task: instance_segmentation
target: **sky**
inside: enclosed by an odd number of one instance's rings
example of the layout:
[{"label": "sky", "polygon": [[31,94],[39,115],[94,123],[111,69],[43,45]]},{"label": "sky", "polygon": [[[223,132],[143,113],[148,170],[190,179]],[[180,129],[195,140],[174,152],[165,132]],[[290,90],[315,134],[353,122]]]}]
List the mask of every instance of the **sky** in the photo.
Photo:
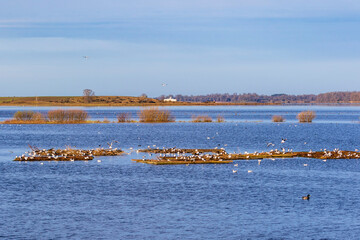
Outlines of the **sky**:
[{"label": "sky", "polygon": [[315,94],[333,91],[360,91],[360,1],[349,0],[214,0],[57,0],[0,0],[0,96],[80,96],[83,89],[90,88],[98,95],[112,95],[139,96],[144,93],[151,97],[172,94],[194,95],[215,93],[302,94]]}]

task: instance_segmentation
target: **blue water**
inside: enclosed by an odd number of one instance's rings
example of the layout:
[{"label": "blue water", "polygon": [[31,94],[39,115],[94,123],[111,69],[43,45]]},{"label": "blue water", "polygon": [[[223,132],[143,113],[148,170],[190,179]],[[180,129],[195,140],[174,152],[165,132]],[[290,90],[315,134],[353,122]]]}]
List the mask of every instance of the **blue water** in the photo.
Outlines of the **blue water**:
[{"label": "blue water", "polygon": [[[178,120],[189,120],[192,115],[205,114],[212,116],[224,115],[227,123],[188,123],[144,124],[131,123],[117,124],[41,125],[0,125],[0,238],[11,239],[208,239],[357,239],[360,233],[360,189],[358,185],[360,178],[360,162],[354,159],[345,160],[287,159],[276,160],[264,159],[259,166],[258,161],[239,161],[239,166],[227,165],[153,166],[132,162],[130,158],[142,158],[145,154],[134,153],[118,157],[100,157],[88,162],[35,162],[21,163],[11,161],[15,156],[29,150],[28,144],[42,148],[63,148],[67,146],[82,148],[106,147],[108,142],[115,140],[119,142],[116,146],[129,153],[131,148],[146,148],[150,146],[192,148],[224,147],[228,152],[261,151],[268,150],[267,142],[275,143],[275,148],[290,148],[296,151],[340,148],[346,150],[360,149],[360,107],[276,106],[232,107],[178,107],[168,108],[176,115]],[[86,108],[93,119],[115,118],[118,113],[132,111],[135,118],[138,108]],[[316,111],[317,117],[312,124],[298,124],[295,117],[298,112],[307,109]],[[25,108],[13,107],[1,107],[0,119],[10,118],[14,112]],[[288,122],[278,124],[271,122],[271,116],[276,114],[284,115]],[[305,202],[300,197],[309,193],[312,198]],[[280,143],[282,138],[288,138],[285,144]],[[30,108],[45,111],[49,108]],[[233,169],[239,170],[235,175]]]}]

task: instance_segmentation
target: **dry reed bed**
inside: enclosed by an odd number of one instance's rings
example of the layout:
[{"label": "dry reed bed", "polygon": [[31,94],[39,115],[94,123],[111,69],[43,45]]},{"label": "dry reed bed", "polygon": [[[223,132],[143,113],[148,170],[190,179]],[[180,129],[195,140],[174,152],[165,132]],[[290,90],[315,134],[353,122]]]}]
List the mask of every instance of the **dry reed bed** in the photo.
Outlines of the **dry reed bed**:
[{"label": "dry reed bed", "polygon": [[138,114],[139,117],[139,121],[145,123],[156,123],[173,122],[175,121],[175,117],[173,116],[169,110],[162,110],[156,107],[152,107],[150,108],[146,108],[141,110]]},{"label": "dry reed bed", "polygon": [[87,112],[82,110],[66,110],[58,109],[56,110],[52,110],[48,111],[46,115],[39,112],[29,111],[18,111],[14,114],[13,119],[7,120],[1,123],[10,124],[62,124],[83,123],[87,123],[89,117]]},{"label": "dry reed bed", "polygon": [[300,123],[311,123],[316,116],[316,113],[313,111],[302,111],[304,112],[300,112],[297,116],[297,120],[298,119]]},{"label": "dry reed bed", "polygon": [[[157,107],[151,107],[149,108],[145,108],[138,112],[139,120],[137,121],[131,119],[131,113],[121,113],[117,115],[117,121],[110,121],[106,118],[102,121],[98,120],[92,121],[88,120],[89,116],[87,112],[82,110],[66,110],[58,109],[49,111],[46,115],[39,112],[27,111],[19,111],[14,114],[13,119],[2,121],[1,124],[69,124],[92,123],[132,123],[136,122],[145,123],[160,123],[175,122],[175,118],[169,110],[164,110]],[[304,111],[299,113],[296,117],[301,123],[311,123],[316,116],[315,111]],[[193,115],[191,122],[197,123],[208,122],[213,122],[213,119],[207,115]],[[272,118],[272,122],[283,122],[286,120],[281,116],[275,114]],[[220,123],[225,121],[224,117],[218,114],[216,121]]]},{"label": "dry reed bed", "polygon": [[272,122],[284,122],[285,120],[282,116],[276,115],[275,114],[272,118]]},{"label": "dry reed bed", "polygon": [[210,116],[206,115],[200,115],[196,116],[192,116],[192,121],[190,122],[212,122],[212,118]]}]

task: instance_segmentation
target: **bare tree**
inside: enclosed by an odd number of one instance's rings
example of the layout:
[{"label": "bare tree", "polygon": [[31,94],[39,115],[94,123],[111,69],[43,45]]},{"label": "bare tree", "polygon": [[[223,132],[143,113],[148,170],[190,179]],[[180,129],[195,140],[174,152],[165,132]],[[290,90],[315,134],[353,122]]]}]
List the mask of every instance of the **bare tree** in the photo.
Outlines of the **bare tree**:
[{"label": "bare tree", "polygon": [[85,89],[83,90],[83,94],[84,102],[87,103],[91,103],[93,99],[93,96],[95,96],[95,92],[93,90],[89,89]]}]

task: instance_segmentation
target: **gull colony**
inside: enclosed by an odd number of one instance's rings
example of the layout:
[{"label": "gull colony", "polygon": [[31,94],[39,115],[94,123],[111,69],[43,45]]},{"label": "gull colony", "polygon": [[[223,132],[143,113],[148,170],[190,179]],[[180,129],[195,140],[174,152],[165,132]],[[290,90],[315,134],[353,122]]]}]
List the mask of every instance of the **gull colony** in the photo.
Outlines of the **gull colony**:
[{"label": "gull colony", "polygon": [[[172,148],[151,148],[149,145],[147,149],[139,149],[135,151],[138,153],[146,153],[152,158],[147,160],[146,155],[139,159],[131,159],[136,162],[157,165],[186,164],[227,164],[231,163],[235,160],[257,160],[260,166],[262,159],[269,159],[273,160],[281,158],[301,158],[322,159],[324,163],[328,159],[359,159],[360,157],[358,150],[352,151],[344,151],[339,149],[335,149],[331,151],[322,148],[321,151],[309,151],[295,152],[291,149],[282,148],[281,150],[276,149],[268,151],[249,153],[248,152],[240,153],[233,152],[229,154],[224,148],[202,149],[183,149],[174,147]],[[69,148],[63,149],[44,149],[40,150],[36,148],[20,156],[16,156],[14,161],[85,161],[92,160],[97,156],[118,156],[126,153],[122,150],[117,148],[111,148],[98,148],[87,150]],[[131,147],[131,153],[133,151]]]}]

